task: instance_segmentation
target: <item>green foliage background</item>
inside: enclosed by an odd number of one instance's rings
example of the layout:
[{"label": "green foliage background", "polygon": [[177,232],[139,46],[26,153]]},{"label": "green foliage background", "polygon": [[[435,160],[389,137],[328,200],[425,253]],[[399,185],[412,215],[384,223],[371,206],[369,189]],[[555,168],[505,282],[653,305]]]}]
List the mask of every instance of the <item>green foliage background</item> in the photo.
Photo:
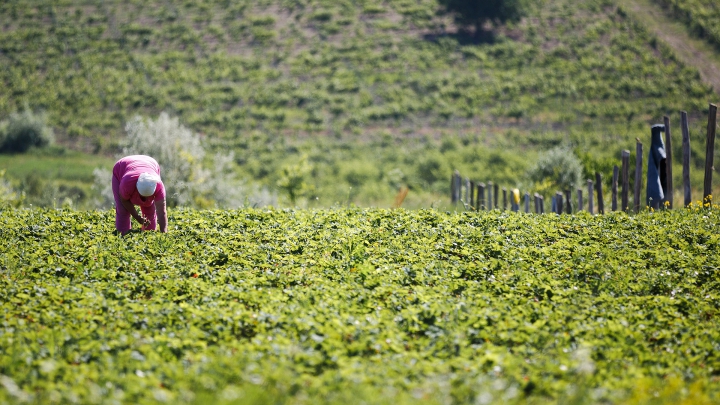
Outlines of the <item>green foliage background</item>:
[{"label": "green foliage background", "polygon": [[[456,168],[471,178],[514,186],[526,183],[525,173],[540,151],[568,142],[584,161],[587,178],[600,168],[609,180],[608,162],[618,162],[621,149],[634,149],[634,137],[647,138],[649,125],[669,114],[677,124],[679,109],[690,112],[695,168],[702,165],[707,104],[714,97],[694,68],[681,64],[670,50],[624,13],[613,0],[545,0],[520,22],[498,27],[492,40],[478,43],[458,30],[450,17],[441,15],[438,1],[228,1],[32,2],[24,0],[0,3],[0,84],[0,117],[27,105],[46,112],[62,144],[78,149],[111,155],[121,146],[124,124],[136,114],[153,118],[163,110],[203,136],[212,149],[235,152],[238,173],[245,179],[274,189],[283,180],[283,170],[305,158],[312,168],[304,181],[312,192],[294,204],[323,207],[349,203],[390,206],[399,181],[411,187],[408,206],[427,207],[446,197],[451,170]],[[694,170],[694,184],[701,184],[700,171]],[[680,156],[680,141],[675,143],[675,156]],[[289,196],[278,204],[291,204]]]},{"label": "green foliage background", "polygon": [[428,210],[339,209],[331,210],[271,210],[249,209],[221,211],[170,210],[170,234],[137,233],[121,238],[113,234],[113,213],[64,210],[3,210],[0,214],[0,385],[0,402],[91,403],[246,403],[254,401],[284,403],[639,403],[695,404],[716,403],[720,398],[720,283],[717,226],[720,210],[696,208],[628,216],[620,212],[603,216],[527,215],[502,212],[454,214]]}]

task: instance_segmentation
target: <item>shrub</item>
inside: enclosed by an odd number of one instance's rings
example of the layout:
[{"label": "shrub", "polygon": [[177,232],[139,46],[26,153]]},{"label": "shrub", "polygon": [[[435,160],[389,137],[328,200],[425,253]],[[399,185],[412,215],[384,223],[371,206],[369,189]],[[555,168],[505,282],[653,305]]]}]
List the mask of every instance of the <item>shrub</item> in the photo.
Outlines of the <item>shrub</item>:
[{"label": "shrub", "polygon": [[555,191],[572,189],[581,185],[583,177],[583,170],[581,162],[573,152],[571,148],[565,146],[561,146],[549,150],[540,155],[535,166],[530,169],[528,176],[536,185],[542,185],[543,190],[538,191]]},{"label": "shrub", "polygon": [[280,173],[280,177],[276,183],[277,187],[286,192],[292,205],[295,205],[298,198],[309,195],[313,191],[313,187],[308,181],[312,171],[312,166],[308,161],[307,156],[302,156],[300,160],[296,163],[287,165],[282,168]]},{"label": "shrub", "polygon": [[47,116],[43,113],[35,113],[26,108],[22,113],[11,113],[9,119],[0,124],[0,152],[21,153],[25,152],[32,147],[43,147],[52,143],[54,139],[53,130],[47,124]]},{"label": "shrub", "polygon": [[443,181],[447,178],[449,178],[449,173],[452,173],[451,168],[446,162],[443,156],[439,153],[428,152],[417,160],[415,169],[417,176],[426,187],[432,187],[437,182]]}]

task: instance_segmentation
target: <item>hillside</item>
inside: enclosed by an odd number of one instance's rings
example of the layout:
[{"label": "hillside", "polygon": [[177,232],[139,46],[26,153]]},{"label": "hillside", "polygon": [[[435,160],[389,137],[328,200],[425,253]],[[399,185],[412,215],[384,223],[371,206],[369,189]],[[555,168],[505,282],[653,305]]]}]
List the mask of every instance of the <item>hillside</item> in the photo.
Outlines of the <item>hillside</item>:
[{"label": "hillside", "polygon": [[[163,111],[175,116],[218,150],[235,150],[239,173],[249,180],[274,189],[283,166],[306,157],[313,166],[311,174],[314,192],[305,203],[326,206],[347,201],[382,205],[393,196],[400,182],[427,196],[415,204],[423,206],[445,194],[449,173],[454,167],[471,177],[516,185],[526,182],[524,174],[540,150],[569,142],[581,157],[588,172],[611,169],[622,149],[632,149],[634,137],[647,137],[648,125],[684,109],[691,113],[694,135],[702,132],[708,102],[714,97],[711,88],[703,83],[697,70],[680,62],[669,48],[629,17],[613,0],[547,0],[519,24],[499,27],[480,43],[456,27],[433,0],[377,2],[323,1],[72,2],[27,1],[0,4],[0,76],[0,117],[25,106],[46,110],[61,142],[77,149],[112,155],[122,141],[124,124],[135,115],[154,117]],[[702,137],[693,137],[694,156],[702,161]]]}]

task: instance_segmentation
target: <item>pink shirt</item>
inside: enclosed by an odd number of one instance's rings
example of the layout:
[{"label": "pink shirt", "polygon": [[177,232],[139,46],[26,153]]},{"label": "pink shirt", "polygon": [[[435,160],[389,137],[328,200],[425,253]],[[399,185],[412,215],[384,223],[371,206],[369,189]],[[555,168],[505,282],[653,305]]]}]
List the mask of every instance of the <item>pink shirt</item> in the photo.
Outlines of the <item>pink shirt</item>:
[{"label": "pink shirt", "polygon": [[137,181],[142,172],[152,173],[160,176],[160,167],[156,160],[151,157],[143,155],[133,155],[124,157],[116,163],[113,169],[113,176],[119,180],[119,189],[120,197],[131,202],[131,203],[142,207],[152,205],[155,200],[163,200],[167,197],[162,181],[158,182],[154,194],[148,197],[142,197],[137,190]]}]

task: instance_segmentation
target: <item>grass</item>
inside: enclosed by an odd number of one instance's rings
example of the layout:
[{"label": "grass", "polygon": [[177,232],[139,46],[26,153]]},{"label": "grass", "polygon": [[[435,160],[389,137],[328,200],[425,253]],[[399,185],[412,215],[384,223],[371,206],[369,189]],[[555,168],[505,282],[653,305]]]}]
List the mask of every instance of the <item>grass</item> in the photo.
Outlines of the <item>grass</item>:
[{"label": "grass", "polygon": [[34,174],[48,180],[60,180],[73,183],[77,185],[92,183],[94,179],[92,173],[93,169],[97,167],[104,167],[110,169],[114,163],[114,159],[99,155],[90,155],[76,151],[61,149],[60,153],[38,151],[34,151],[26,154],[0,155],[0,170],[5,169],[10,176],[21,179]]},{"label": "grass", "polygon": [[77,208],[90,208],[94,192],[92,188],[94,181],[93,170],[98,167],[111,168],[114,160],[105,156],[88,154],[59,147],[52,147],[45,150],[32,150],[26,154],[0,155],[0,170],[5,170],[6,176],[14,190],[24,193],[25,197],[24,203],[28,205],[55,207],[68,204]]}]

